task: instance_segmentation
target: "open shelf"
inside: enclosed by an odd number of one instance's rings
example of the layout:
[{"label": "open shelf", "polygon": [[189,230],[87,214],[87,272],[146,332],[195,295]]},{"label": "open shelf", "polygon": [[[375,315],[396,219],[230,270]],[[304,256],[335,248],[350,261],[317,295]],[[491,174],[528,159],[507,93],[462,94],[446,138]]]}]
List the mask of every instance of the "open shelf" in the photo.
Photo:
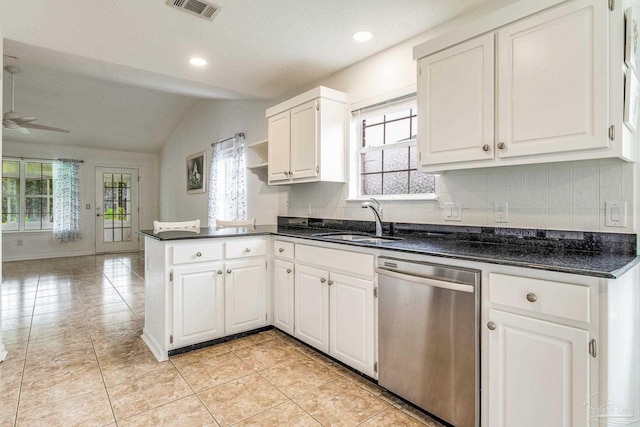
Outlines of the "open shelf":
[{"label": "open shelf", "polygon": [[266,168],[268,167],[268,163],[266,162],[262,162],[264,163],[260,163],[247,166],[247,169],[254,170],[256,170]]}]

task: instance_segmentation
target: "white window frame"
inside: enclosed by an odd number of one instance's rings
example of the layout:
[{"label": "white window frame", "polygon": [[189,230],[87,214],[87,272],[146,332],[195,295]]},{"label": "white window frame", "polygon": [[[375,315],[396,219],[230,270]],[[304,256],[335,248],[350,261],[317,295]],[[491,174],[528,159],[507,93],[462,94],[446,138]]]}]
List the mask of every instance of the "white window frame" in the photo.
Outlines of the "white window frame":
[{"label": "white window frame", "polygon": [[[373,197],[378,200],[396,200],[400,201],[411,200],[438,200],[437,193],[407,194],[392,194],[366,195],[362,194],[361,157],[362,152],[382,150],[385,146],[366,148],[362,147],[362,112],[368,110],[377,113],[386,109],[395,110],[414,104],[414,109],[417,102],[415,84],[405,88],[365,101],[351,104],[352,117],[350,127],[350,169],[349,174],[350,180],[348,201],[361,201],[368,200]],[[417,145],[416,139],[410,139],[392,146],[397,147]],[[416,171],[420,171],[419,164]]]},{"label": "white window frame", "polygon": [[[19,169],[19,183],[20,187],[19,194],[17,195],[20,207],[19,218],[19,227],[15,230],[6,230],[2,229],[2,233],[51,233],[53,230],[53,220],[52,223],[52,228],[27,229],[25,228],[26,224],[25,218],[26,214],[26,202],[27,198],[26,189],[26,164],[31,163],[48,164],[53,165],[53,161],[38,159],[21,158],[3,157],[3,161],[17,162],[20,164]],[[45,195],[46,197],[53,198],[53,192],[49,195]],[[54,215],[52,211],[50,215]]]}]

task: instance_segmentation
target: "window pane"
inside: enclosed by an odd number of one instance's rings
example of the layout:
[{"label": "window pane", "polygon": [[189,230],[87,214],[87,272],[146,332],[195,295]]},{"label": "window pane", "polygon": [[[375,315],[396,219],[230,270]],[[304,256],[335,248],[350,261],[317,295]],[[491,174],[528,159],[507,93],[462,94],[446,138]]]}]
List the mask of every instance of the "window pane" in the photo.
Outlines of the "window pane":
[{"label": "window pane", "polygon": [[410,184],[409,193],[412,194],[431,193],[435,193],[435,176],[432,174],[423,173],[415,171],[411,171],[410,174]]},{"label": "window pane", "polygon": [[4,231],[18,231],[19,229],[19,215],[17,214],[9,214],[3,213],[2,220],[3,220],[2,229]]},{"label": "window pane", "polygon": [[383,159],[383,171],[390,171],[407,170],[409,163],[409,156],[408,147],[399,147],[397,148],[388,148],[384,150]]},{"label": "window pane", "polygon": [[362,175],[362,193],[365,195],[373,195],[382,194],[382,174],[373,174],[369,175]]},{"label": "window pane", "polygon": [[411,109],[406,109],[387,114],[385,116],[385,120],[389,122],[390,121],[406,117],[410,117],[411,113]]},{"label": "window pane", "polygon": [[368,126],[364,128],[363,143],[363,147],[369,147],[380,146],[384,144],[384,125],[376,125],[374,126]]},{"label": "window pane", "polygon": [[385,145],[389,145],[395,143],[399,141],[406,140],[410,138],[410,119],[406,119],[400,120],[388,123],[385,126]]},{"label": "window pane", "polygon": [[362,153],[361,157],[362,169],[362,173],[382,172],[382,151],[373,151],[371,152]]},{"label": "window pane", "polygon": [[417,148],[416,146],[412,146],[410,147],[409,148],[409,168],[412,169],[417,169]]},{"label": "window pane", "polygon": [[383,180],[383,194],[408,194],[408,172],[392,172],[390,173],[385,173]]}]

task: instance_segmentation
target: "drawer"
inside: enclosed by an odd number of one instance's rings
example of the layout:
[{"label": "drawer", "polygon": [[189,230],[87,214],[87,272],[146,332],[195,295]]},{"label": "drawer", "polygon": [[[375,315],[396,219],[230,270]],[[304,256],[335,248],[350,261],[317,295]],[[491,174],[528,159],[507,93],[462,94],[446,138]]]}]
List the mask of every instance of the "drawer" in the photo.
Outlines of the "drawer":
[{"label": "drawer", "polygon": [[199,243],[180,245],[174,245],[172,249],[172,264],[184,264],[188,263],[212,261],[222,259],[223,253],[223,242],[217,242],[215,243]]},{"label": "drawer", "polygon": [[227,242],[225,255],[226,259],[240,258],[244,258],[258,256],[264,256],[266,253],[266,241],[263,239],[243,239],[239,240],[233,239],[228,241]]},{"label": "drawer", "polygon": [[338,270],[366,276],[374,276],[374,256],[370,254],[366,254],[340,250],[312,246],[297,244],[295,250],[295,260],[320,266],[333,271]]},{"label": "drawer", "polygon": [[294,243],[277,240],[273,241],[273,254],[275,257],[287,259],[292,260],[294,259]]},{"label": "drawer", "polygon": [[490,302],[525,310],[536,313],[556,316],[583,322],[590,322],[590,287],[568,283],[556,282],[510,275],[491,273],[489,277]]}]

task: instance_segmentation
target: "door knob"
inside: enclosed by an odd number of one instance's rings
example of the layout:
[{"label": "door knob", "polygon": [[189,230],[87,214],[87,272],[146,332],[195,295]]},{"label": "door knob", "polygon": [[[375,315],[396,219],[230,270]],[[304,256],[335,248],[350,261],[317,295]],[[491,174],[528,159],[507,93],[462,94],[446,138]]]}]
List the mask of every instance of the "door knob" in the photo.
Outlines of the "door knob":
[{"label": "door knob", "polygon": [[252,250],[250,248],[246,248],[245,251],[246,252],[248,253]]},{"label": "door knob", "polygon": [[501,150],[505,148],[505,144],[504,142],[500,142],[497,144],[497,148]]},{"label": "door knob", "polygon": [[231,274],[232,272],[232,270],[231,269],[227,269],[226,273],[227,271],[227,274]]},{"label": "door knob", "polygon": [[320,281],[321,283],[325,283],[326,281],[326,279],[325,278],[321,278]]},{"label": "door knob", "polygon": [[222,270],[218,270],[217,273],[219,275],[220,275],[224,272]]},{"label": "door knob", "polygon": [[287,273],[291,273],[293,271],[291,269],[287,269],[286,271]]},{"label": "door knob", "polygon": [[493,322],[491,321],[487,323],[487,326],[489,330],[495,330],[496,328],[496,324]]},{"label": "door knob", "polygon": [[490,147],[488,144],[484,144],[482,148],[485,152],[489,151]]},{"label": "door knob", "polygon": [[333,285],[335,283],[331,280],[329,280],[328,283],[329,286]]},{"label": "door knob", "polygon": [[196,255],[197,257],[201,257],[202,256],[201,252],[197,252]]},{"label": "door knob", "polygon": [[281,253],[284,252],[284,248],[280,248],[277,250]]},{"label": "door knob", "polygon": [[528,293],[526,296],[527,300],[532,303],[537,301],[537,296],[533,293]]}]

